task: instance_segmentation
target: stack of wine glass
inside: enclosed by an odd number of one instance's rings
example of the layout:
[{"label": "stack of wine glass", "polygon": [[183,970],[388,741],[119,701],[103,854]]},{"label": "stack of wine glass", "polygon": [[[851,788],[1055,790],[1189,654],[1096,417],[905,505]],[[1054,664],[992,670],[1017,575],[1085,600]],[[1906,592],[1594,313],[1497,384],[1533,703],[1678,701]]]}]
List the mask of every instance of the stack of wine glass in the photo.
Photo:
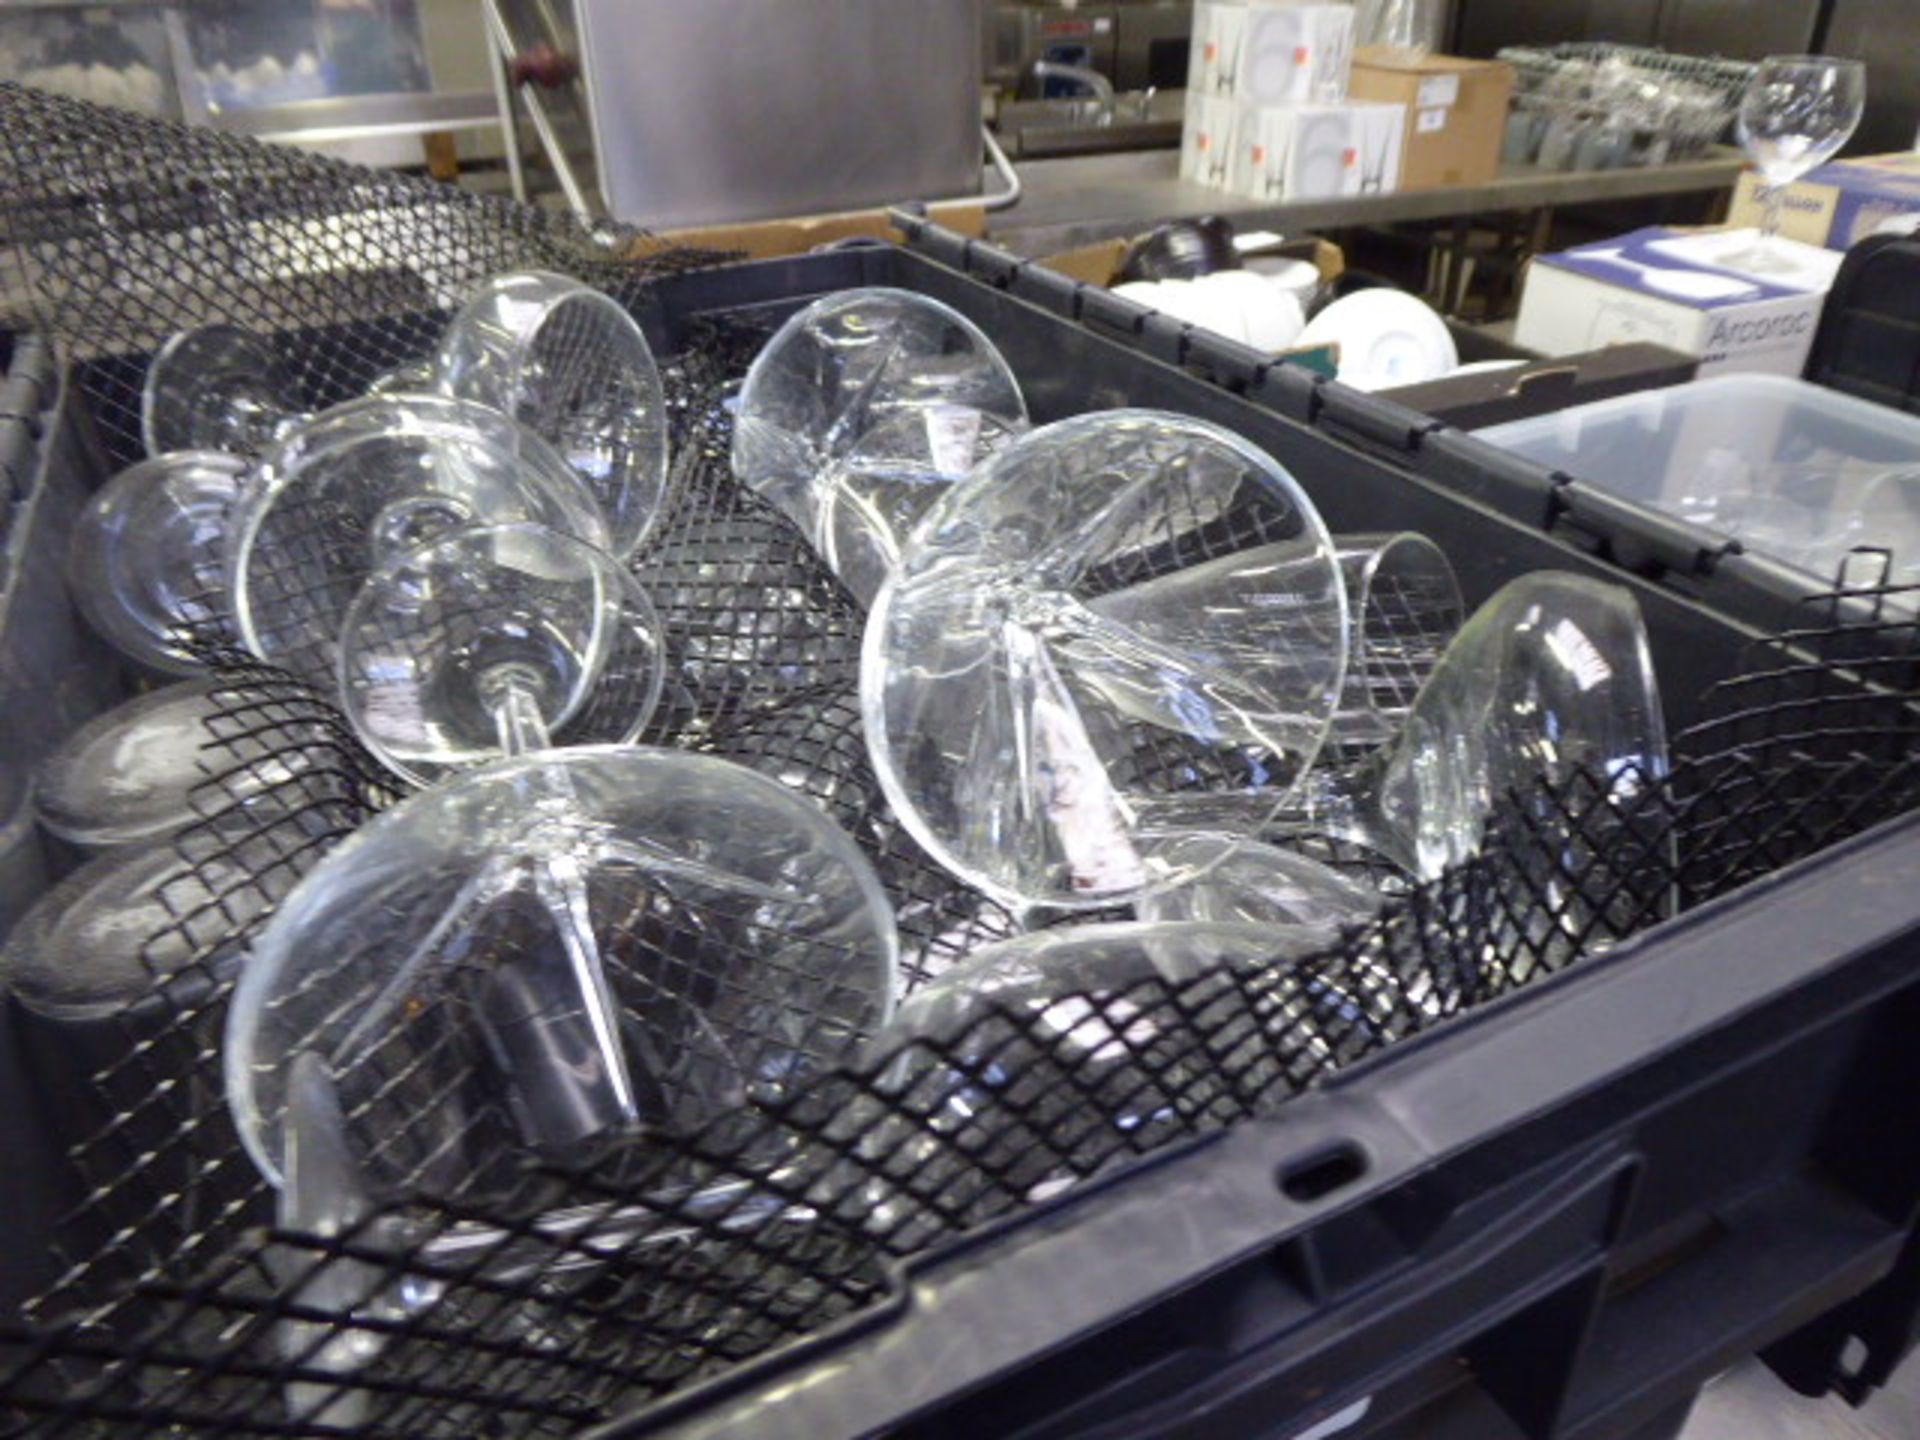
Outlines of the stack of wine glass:
[{"label": "stack of wine glass", "polygon": [[[219,956],[233,989],[223,1054],[230,1111],[289,1229],[337,1235],[403,1194],[484,1205],[521,1187],[531,1162],[583,1163],[634,1138],[727,1126],[840,1064],[881,1062],[882,1089],[933,1096],[934,1127],[968,1123],[974,1045],[1015,1067],[992,1017],[1020,1013],[1071,1035],[1100,992],[1312,957],[1482,847],[1494,810],[1533,783],[1599,775],[1607,803],[1629,804],[1666,773],[1665,738],[1642,619],[1628,591],[1570,572],[1531,573],[1468,608],[1447,555],[1418,533],[1330,533],[1302,485],[1270,456],[1218,424],[1127,408],[1033,423],[1014,373],[986,335],[948,306],[901,290],[848,291],[808,305],[771,336],[721,416],[743,502],[693,540],[658,528],[680,499],[660,371],[634,321],[603,293],[538,272],[489,282],[453,318],[435,354],[345,405],[305,414],[270,345],[230,326],[180,334],[154,358],[143,397],[149,456],[102,488],[74,540],[73,589],[99,631],[150,671],[194,673],[227,642],[311,685],[408,793],[261,904],[273,910],[251,945]],[[115,1013],[167,983],[144,944],[188,862],[166,837],[198,818],[196,750],[216,686],[203,675],[141,697],[79,734],[40,777],[42,819],[95,856],[45,900],[0,956],[0,972],[24,1004],[52,1022]],[[303,1282],[312,1306],[402,1314],[422,1299],[346,1259]],[[688,693],[727,695],[726,732],[680,728],[681,748],[636,744],[656,712]],[[810,546],[845,589],[825,612],[783,589],[770,554]],[[864,613],[857,666],[842,668],[825,613]],[[367,1398],[343,1388],[292,1398],[342,1425]],[[937,862],[955,883],[936,898],[901,884],[895,867]],[[316,1363],[345,1375],[367,1362],[364,1336]],[[1128,1052],[1087,1034],[1090,1063],[1125,1067]],[[945,968],[902,966],[901,933]],[[275,774],[263,770],[243,802],[271,807]]]}]

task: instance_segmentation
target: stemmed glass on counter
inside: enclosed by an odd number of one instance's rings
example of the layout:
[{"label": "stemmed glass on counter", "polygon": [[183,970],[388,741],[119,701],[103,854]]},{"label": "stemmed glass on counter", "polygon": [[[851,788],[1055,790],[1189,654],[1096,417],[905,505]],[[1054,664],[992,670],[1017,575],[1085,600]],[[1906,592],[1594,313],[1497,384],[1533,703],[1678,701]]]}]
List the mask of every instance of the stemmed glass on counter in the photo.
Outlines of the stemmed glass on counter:
[{"label": "stemmed glass on counter", "polygon": [[1771,56],[1763,60],[1741,100],[1736,126],[1740,142],[1765,183],[1765,219],[1757,243],[1728,258],[1727,264],[1762,273],[1792,271],[1795,265],[1776,243],[1786,186],[1833,156],[1850,138],[1862,119],[1866,86],[1865,66],[1861,61],[1814,55]]}]

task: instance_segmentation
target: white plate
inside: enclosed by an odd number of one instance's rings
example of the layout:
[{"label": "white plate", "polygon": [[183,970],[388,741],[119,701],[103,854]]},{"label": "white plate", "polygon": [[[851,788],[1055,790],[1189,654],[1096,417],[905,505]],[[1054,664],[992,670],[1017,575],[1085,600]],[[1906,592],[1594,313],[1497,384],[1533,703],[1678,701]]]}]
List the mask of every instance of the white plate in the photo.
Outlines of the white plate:
[{"label": "white plate", "polygon": [[1217,291],[1203,288],[1198,281],[1172,280],[1160,282],[1154,304],[1157,309],[1175,318],[1244,343],[1248,339],[1240,304],[1235,300]]},{"label": "white plate", "polygon": [[1245,270],[1218,271],[1195,282],[1209,297],[1217,297],[1237,313],[1247,343],[1255,349],[1270,353],[1289,348],[1305,323],[1304,312],[1297,298],[1269,282],[1266,278]]},{"label": "white plate", "polygon": [[1320,288],[1321,278],[1318,268],[1312,262],[1287,258],[1255,258],[1246,261],[1246,268],[1273,286],[1291,294],[1305,309]]},{"label": "white plate", "polygon": [[1365,289],[1326,306],[1294,341],[1297,347],[1339,344],[1338,379],[1364,391],[1424,382],[1451,373],[1458,364],[1457,348],[1440,315],[1412,295],[1388,289]]}]

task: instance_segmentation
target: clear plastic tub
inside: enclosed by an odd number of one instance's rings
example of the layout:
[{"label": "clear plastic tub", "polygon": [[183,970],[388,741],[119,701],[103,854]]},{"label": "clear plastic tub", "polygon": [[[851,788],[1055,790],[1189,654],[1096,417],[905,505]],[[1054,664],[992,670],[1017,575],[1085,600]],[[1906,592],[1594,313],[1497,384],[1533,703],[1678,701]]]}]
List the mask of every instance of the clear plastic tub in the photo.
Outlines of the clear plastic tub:
[{"label": "clear plastic tub", "polygon": [[1746,548],[1831,579],[1849,551],[1860,546],[1887,546],[1901,578],[1920,577],[1920,418],[1798,380],[1764,375],[1734,375],[1611,399],[1477,431],[1485,441],[1632,501],[1740,539]]}]

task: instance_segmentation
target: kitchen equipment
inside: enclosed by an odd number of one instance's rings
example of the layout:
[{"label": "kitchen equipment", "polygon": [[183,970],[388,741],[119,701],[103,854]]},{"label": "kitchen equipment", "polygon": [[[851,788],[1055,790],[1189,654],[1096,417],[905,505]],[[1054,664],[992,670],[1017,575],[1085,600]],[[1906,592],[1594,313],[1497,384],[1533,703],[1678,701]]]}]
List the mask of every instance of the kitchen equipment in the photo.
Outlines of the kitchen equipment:
[{"label": "kitchen equipment", "polygon": [[1037,86],[1031,70],[1036,62],[1074,65],[1100,72],[1118,85],[1116,57],[1119,25],[1116,4],[1072,5],[1001,3],[990,6],[984,14],[985,48],[983,77],[1005,93],[1060,97],[1084,93],[1080,88],[1060,81]]},{"label": "kitchen equipment", "polygon": [[[910,24],[893,0],[847,0],[825,7],[767,0],[688,5],[676,0],[577,0],[584,75],[601,189],[613,217],[661,229],[852,209],[886,202],[968,195],[980,190],[981,21],[974,0],[928,0],[914,6]],[[1112,13],[1071,11],[1047,22],[1074,26],[1073,44],[1104,42],[1111,66]]]},{"label": "kitchen equipment", "polygon": [[1192,0],[1124,0],[1116,6],[1117,28],[1113,77],[1117,90],[1180,89],[1187,84],[1194,14]]}]

